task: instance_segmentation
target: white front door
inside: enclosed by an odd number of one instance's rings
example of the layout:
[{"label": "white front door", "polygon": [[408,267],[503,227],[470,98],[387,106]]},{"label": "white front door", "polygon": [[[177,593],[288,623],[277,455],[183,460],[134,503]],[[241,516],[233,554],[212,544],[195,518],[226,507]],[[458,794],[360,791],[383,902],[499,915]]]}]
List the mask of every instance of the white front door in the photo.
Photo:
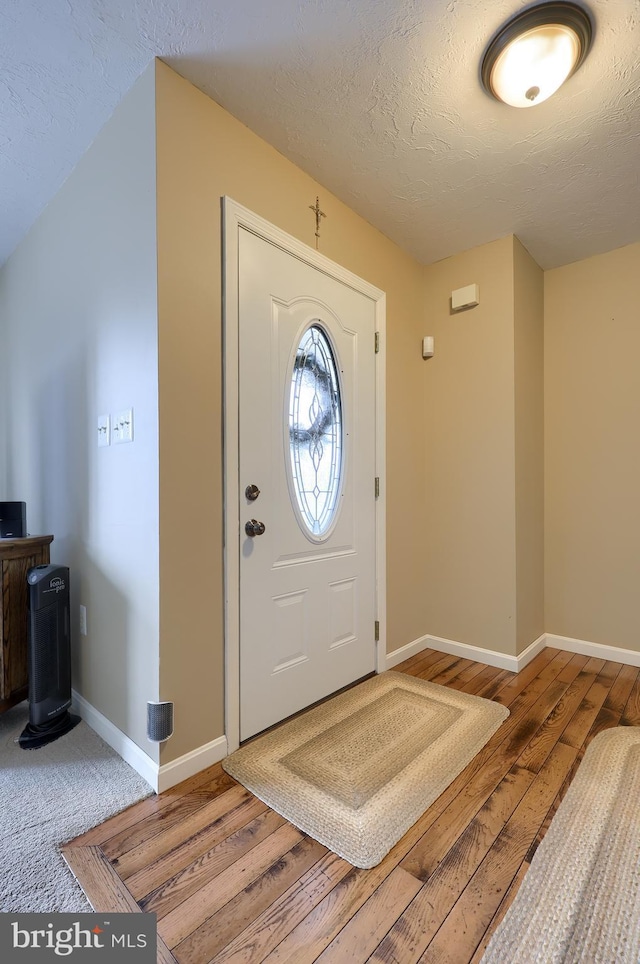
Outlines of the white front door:
[{"label": "white front door", "polygon": [[375,299],[240,225],[238,229],[239,511],[240,736],[243,740],[376,669],[375,621],[376,617],[376,410]]}]

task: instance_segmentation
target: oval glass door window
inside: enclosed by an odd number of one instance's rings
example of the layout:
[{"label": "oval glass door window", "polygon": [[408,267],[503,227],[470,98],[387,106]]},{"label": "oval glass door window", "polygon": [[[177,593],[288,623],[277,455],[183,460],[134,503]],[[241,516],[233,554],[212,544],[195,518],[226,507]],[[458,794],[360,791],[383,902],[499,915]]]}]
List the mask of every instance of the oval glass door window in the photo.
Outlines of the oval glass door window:
[{"label": "oval glass door window", "polygon": [[343,459],[342,407],[340,388],[335,357],[327,335],[317,323],[313,323],[303,334],[297,349],[293,367],[289,409],[289,444],[293,486],[301,521],[308,534],[318,539],[327,534],[337,514]]}]

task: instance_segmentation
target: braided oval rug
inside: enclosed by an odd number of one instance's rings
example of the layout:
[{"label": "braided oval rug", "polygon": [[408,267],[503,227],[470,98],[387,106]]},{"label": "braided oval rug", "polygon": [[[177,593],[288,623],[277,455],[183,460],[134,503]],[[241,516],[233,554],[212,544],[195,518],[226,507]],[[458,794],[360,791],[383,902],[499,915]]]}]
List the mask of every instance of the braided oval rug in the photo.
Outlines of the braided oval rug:
[{"label": "braided oval rug", "polygon": [[342,693],[248,743],[221,762],[227,772],[294,825],[358,867],[373,867],[476,755],[510,713],[499,703],[389,670]]},{"label": "braided oval rug", "polygon": [[481,964],[637,964],[640,960],[640,727],[615,727],[599,733],[589,746],[575,776],[536,853],[513,902],[489,943]]}]

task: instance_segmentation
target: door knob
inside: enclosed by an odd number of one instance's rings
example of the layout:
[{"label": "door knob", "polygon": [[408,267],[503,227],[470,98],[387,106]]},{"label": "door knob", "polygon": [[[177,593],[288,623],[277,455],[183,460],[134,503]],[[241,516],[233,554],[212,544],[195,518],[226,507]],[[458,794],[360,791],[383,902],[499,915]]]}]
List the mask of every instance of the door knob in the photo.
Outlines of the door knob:
[{"label": "door knob", "polygon": [[246,535],[250,537],[261,536],[265,531],[265,526],[263,522],[252,519],[245,523],[245,529]]},{"label": "door knob", "polygon": [[255,501],[260,494],[260,490],[257,485],[251,484],[246,487],[245,492],[245,496],[248,501]]}]

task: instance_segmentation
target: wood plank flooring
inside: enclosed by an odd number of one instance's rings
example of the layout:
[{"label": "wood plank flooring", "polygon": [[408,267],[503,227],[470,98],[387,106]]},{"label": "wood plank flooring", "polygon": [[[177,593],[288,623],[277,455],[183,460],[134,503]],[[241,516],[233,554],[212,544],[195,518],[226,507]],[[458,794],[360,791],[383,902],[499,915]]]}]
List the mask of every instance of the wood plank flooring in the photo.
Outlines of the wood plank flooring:
[{"label": "wood plank flooring", "polygon": [[621,725],[640,725],[640,669],[618,663],[546,648],[518,675],[427,649],[395,669],[507,705],[511,715],[470,764],[374,869],[358,870],[284,820],[215,766],[162,794],[139,803],[65,846],[64,855],[96,911],[154,911],[158,916],[159,962],[185,964],[276,962],[336,964],[433,962],[439,964],[478,964],[491,935],[512,900],[591,739],[604,728]]}]

